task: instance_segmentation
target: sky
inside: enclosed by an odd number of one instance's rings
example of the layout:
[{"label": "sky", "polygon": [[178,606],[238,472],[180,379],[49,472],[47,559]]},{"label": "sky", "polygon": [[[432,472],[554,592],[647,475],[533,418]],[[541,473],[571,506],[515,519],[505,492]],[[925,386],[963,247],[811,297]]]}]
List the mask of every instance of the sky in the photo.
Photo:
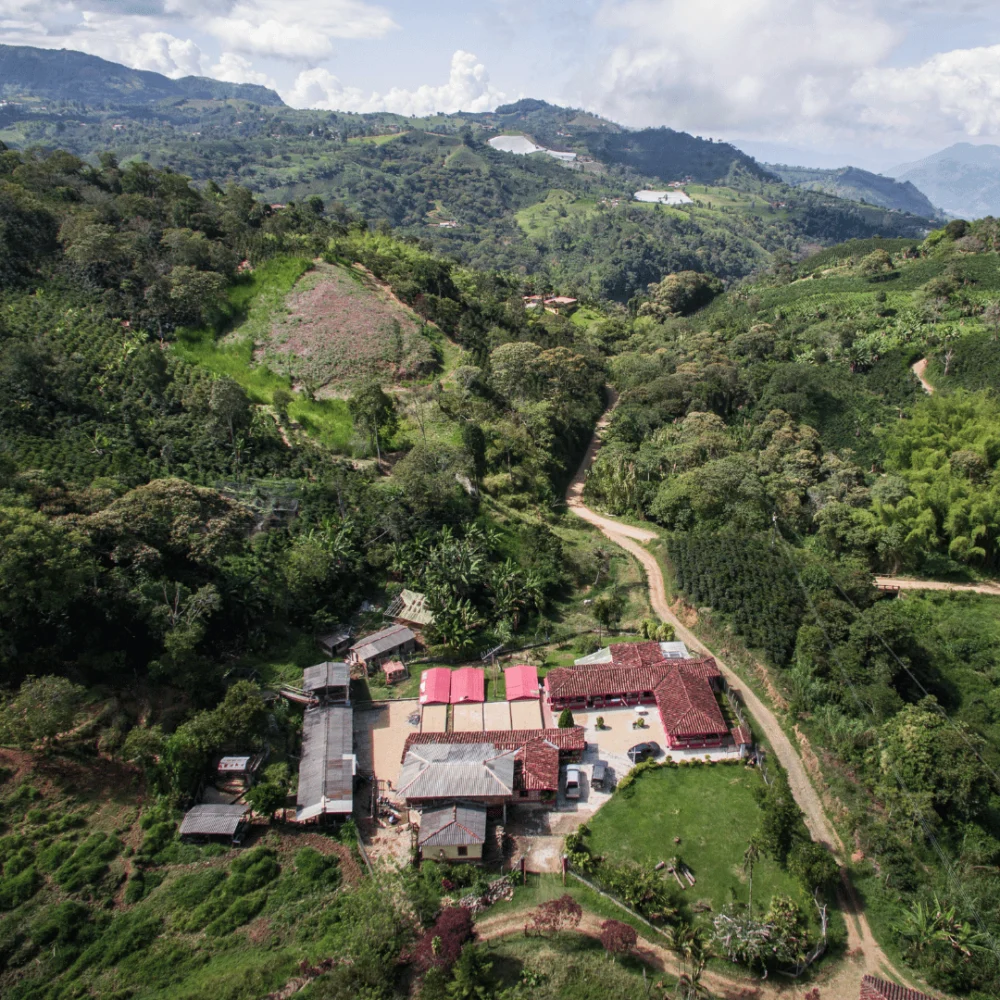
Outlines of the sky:
[{"label": "sky", "polygon": [[572,0],[292,0],[0,0],[0,42],[79,50],[173,77],[195,74],[274,87],[290,106],[357,111],[389,110],[404,114],[489,110],[502,103],[529,96],[595,111],[629,126],[665,126],[729,141],[764,160],[816,166],[852,165],[883,171],[960,141],[1000,143],[1000,4],[991,0]]}]

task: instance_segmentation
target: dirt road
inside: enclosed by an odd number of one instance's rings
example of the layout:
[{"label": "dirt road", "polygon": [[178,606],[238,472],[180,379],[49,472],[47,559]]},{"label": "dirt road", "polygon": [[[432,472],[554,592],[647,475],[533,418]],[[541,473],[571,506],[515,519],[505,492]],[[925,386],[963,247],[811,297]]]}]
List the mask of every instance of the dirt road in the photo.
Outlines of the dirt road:
[{"label": "dirt road", "polygon": [[932,396],[935,391],[934,386],[929,383],[926,379],[925,374],[928,363],[928,359],[926,357],[919,360],[912,365],[911,369],[926,393]]},{"label": "dirt road", "polygon": [[[567,505],[574,514],[594,525],[609,539],[634,556],[643,567],[647,577],[652,607],[662,620],[673,625],[678,639],[683,640],[690,650],[714,657],[719,668],[731,685],[740,689],[745,704],[787,774],[792,793],[804,815],[805,822],[814,840],[828,847],[843,866],[844,845],[827,817],[820,798],[809,778],[802,760],[771,710],[750,690],[746,688],[737,674],[677,618],[667,602],[664,579],[657,558],[639,543],[656,540],[656,532],[622,524],[612,518],[599,515],[583,504],[583,491],[587,473],[600,447],[601,435],[617,402],[617,395],[610,390],[610,405],[598,424],[586,454],[566,493]],[[848,950],[861,958],[861,972],[845,963],[835,977],[839,988],[848,989],[848,983],[838,983],[844,976],[853,977],[853,990],[856,997],[861,973],[868,973],[907,982],[895,970],[873,936],[863,910],[863,906],[846,873],[842,867],[842,889],[839,894],[848,932]],[[831,985],[824,986],[824,996]]]},{"label": "dirt road", "polygon": [[1000,597],[1000,585],[991,583],[977,584],[962,584],[906,578],[899,578],[887,576],[875,576],[876,584],[893,587],[897,587],[903,590],[923,590],[971,592]]}]

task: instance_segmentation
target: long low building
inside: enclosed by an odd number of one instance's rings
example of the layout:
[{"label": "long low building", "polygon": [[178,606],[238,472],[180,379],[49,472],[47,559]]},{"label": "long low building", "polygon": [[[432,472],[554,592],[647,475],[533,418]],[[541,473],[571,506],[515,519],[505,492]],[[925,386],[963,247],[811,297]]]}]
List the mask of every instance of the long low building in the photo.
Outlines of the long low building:
[{"label": "long low building", "polygon": [[722,687],[722,676],[713,658],[679,659],[668,657],[657,642],[610,645],[610,658],[569,668],[558,668],[549,672],[544,682],[546,696],[553,711],[565,709],[584,711],[654,704],[659,711],[669,749],[695,749],[717,747],[727,744],[733,739],[716,698],[716,691]]},{"label": "long low building", "polygon": [[307,709],[304,714],[302,744],[297,797],[296,821],[304,822],[328,816],[347,818],[353,810],[353,788],[356,769],[356,759],[353,753],[353,713],[351,707],[344,705],[326,705]]}]

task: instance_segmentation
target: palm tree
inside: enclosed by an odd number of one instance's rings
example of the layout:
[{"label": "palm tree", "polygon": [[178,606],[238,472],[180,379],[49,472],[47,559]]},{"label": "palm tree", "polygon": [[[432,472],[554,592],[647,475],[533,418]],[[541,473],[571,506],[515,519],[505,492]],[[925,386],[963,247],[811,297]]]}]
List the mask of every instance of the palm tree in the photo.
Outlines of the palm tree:
[{"label": "palm tree", "polygon": [[743,873],[747,875],[749,887],[748,910],[752,913],[752,884],[754,866],[760,858],[760,844],[757,837],[751,837],[748,842],[747,847],[744,853],[742,869]]}]

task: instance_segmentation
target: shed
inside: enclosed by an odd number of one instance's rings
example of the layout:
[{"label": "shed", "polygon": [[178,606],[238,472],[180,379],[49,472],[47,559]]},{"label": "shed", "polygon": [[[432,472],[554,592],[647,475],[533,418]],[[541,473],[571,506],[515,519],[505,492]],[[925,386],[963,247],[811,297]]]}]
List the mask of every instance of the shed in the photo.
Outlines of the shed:
[{"label": "shed", "polygon": [[418,844],[422,859],[452,861],[481,860],[486,837],[487,811],[486,806],[476,803],[452,803],[424,811],[421,817]]},{"label": "shed", "polygon": [[450,700],[452,673],[449,669],[442,667],[435,667],[424,671],[421,678],[419,704],[448,704]]},{"label": "shed", "polygon": [[386,609],[385,615],[398,623],[424,627],[434,623],[434,615],[427,606],[427,599],[424,594],[405,589],[390,604]]},{"label": "shed", "polygon": [[185,814],[179,830],[179,836],[200,838],[217,837],[232,841],[236,839],[250,806],[243,804],[227,804],[207,803],[194,806]]},{"label": "shed", "polygon": [[531,665],[516,665],[505,669],[505,681],[506,697],[508,701],[513,701],[525,699],[539,699],[539,681],[536,667]]},{"label": "shed", "polygon": [[350,667],[344,662],[324,662],[304,669],[302,689],[308,695],[330,701],[349,703]]},{"label": "shed", "polygon": [[359,639],[348,651],[348,663],[363,665],[367,671],[390,659],[397,659],[403,654],[412,652],[416,644],[416,637],[413,631],[406,626],[397,624]]},{"label": "shed", "polygon": [[390,660],[382,665],[382,669],[384,673],[387,684],[394,684],[408,677],[408,671],[404,663],[399,660]]},{"label": "shed", "polygon": [[470,667],[464,667],[454,671],[451,681],[450,700],[452,704],[458,704],[466,702],[485,702],[485,673],[482,668]]},{"label": "shed", "polygon": [[328,633],[317,638],[317,642],[322,652],[327,658],[332,659],[338,654],[343,652],[350,644],[354,629],[346,625],[336,626],[336,627]]},{"label": "shed", "polygon": [[349,816],[353,808],[353,785],[356,768],[356,760],[352,752],[353,742],[353,712],[349,706],[325,705],[307,709],[304,715],[302,745],[297,797],[296,821],[301,822],[329,815]]}]

